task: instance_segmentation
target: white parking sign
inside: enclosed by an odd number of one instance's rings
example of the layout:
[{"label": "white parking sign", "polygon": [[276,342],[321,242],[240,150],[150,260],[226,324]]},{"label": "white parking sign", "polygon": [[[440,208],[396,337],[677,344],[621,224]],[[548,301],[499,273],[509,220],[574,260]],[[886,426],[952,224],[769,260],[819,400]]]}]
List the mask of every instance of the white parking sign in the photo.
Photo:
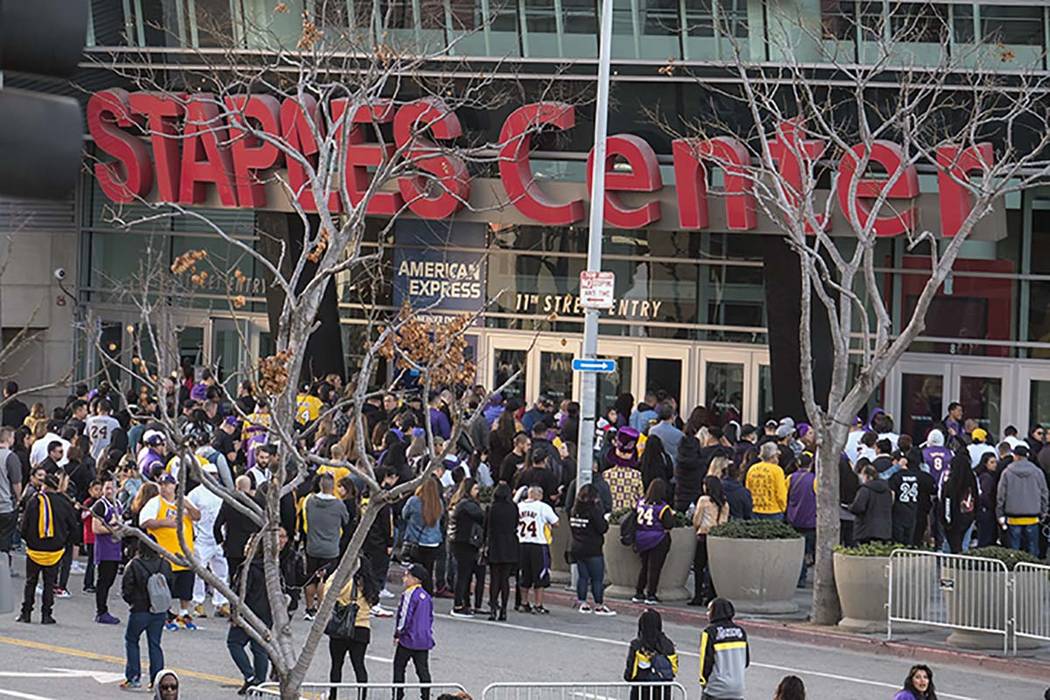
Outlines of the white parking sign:
[{"label": "white parking sign", "polygon": [[597,271],[580,271],[580,299],[582,308],[608,309],[614,307],[614,296],[615,276],[613,272]]}]

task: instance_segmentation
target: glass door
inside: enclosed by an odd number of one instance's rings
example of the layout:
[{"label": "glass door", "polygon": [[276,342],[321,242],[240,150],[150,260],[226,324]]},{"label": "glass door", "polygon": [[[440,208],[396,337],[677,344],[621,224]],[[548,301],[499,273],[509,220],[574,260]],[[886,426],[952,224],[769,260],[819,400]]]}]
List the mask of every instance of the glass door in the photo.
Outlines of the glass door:
[{"label": "glass door", "polygon": [[706,407],[712,425],[722,426],[731,421],[743,422],[745,415],[745,404],[750,393],[751,373],[751,353],[747,351],[711,350],[701,349],[700,360],[700,375],[701,379],[699,402]]},{"label": "glass door", "polygon": [[640,386],[637,381],[639,372],[637,358],[639,348],[637,344],[599,340],[599,357],[616,360],[617,366],[616,372],[598,375],[598,382],[596,402],[596,415],[602,417],[613,407],[618,396],[629,393],[632,398],[631,405],[637,405]]},{"label": "glass door", "polygon": [[1012,423],[1018,428],[1019,435],[1024,434],[1035,425],[1039,425],[1045,428],[1050,427],[1050,368],[1044,367],[1019,367],[1019,376],[1017,401],[1011,402],[1018,405],[1019,410]]},{"label": "glass door", "polygon": [[1011,389],[1008,385],[1010,366],[990,363],[954,363],[952,367],[951,400],[962,403],[964,419],[973,419],[981,427],[997,438],[1001,436],[1001,429],[1007,425],[1004,418],[1008,420],[1004,406],[1004,395]]},{"label": "glass door", "polygon": [[212,319],[210,349],[211,347],[210,365],[217,373],[217,378],[223,385],[229,395],[236,396],[237,381],[251,376],[250,361],[252,354],[251,324],[246,320],[220,319]]},{"label": "glass door", "polygon": [[[512,336],[493,335],[488,337],[487,374],[493,392],[499,388],[506,399],[516,399],[525,404],[530,379],[532,375],[529,370],[529,350],[531,343],[530,339]],[[513,377],[513,381],[508,386],[503,385]]]},{"label": "glass door", "polygon": [[640,355],[639,367],[640,371],[640,383],[636,397],[636,403],[642,400],[647,392],[663,393],[677,402],[681,416],[688,416],[694,398],[689,392],[686,377],[691,376],[690,355],[688,348],[657,345],[643,349]]},{"label": "glass door", "polygon": [[751,400],[750,409],[745,411],[746,420],[754,425],[759,426],[772,417],[774,412],[771,369],[768,351],[752,353],[754,359],[751,369],[752,384],[749,394]]},{"label": "glass door", "polygon": [[579,355],[579,341],[566,339],[542,338],[536,344],[532,359],[534,366],[532,373],[535,383],[533,390],[529,397],[533,401],[541,395],[551,400],[556,407],[564,400],[578,397],[578,378],[571,368],[572,360]]},{"label": "glass door", "polygon": [[949,366],[942,360],[923,361],[919,360],[903,360],[899,364],[895,385],[896,398],[890,411],[895,420],[897,432],[912,435],[917,442],[922,442],[930,429],[944,417],[948,404],[952,399],[946,397],[945,391],[950,388],[949,373]]}]

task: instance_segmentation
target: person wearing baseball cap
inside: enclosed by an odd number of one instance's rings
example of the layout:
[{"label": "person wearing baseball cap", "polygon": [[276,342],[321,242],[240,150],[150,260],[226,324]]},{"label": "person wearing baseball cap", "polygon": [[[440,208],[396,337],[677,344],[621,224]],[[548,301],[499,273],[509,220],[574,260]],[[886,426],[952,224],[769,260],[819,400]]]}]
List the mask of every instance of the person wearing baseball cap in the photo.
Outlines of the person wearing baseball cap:
[{"label": "person wearing baseball cap", "polygon": [[982,455],[988,452],[995,453],[995,447],[990,443],[988,432],[982,428],[975,428],[971,434],[972,442],[967,448],[971,461],[972,468],[976,469],[977,465],[981,462]]},{"label": "person wearing baseball cap", "polygon": [[[396,649],[393,661],[393,683],[400,684],[405,682],[408,660],[412,661],[419,683],[426,684],[432,682],[429,667],[429,652],[435,645],[433,635],[433,600],[428,588],[431,584],[429,571],[422,565],[416,562],[405,569],[402,579],[404,586],[395,618],[397,622],[394,631]],[[429,700],[429,689],[425,688],[421,690],[421,700]],[[405,692],[399,688],[395,693],[395,700],[402,700]]]},{"label": "person wearing baseball cap", "polygon": [[154,464],[164,464],[167,451],[167,443],[164,435],[161,431],[151,429],[144,432],[142,438],[143,445],[137,456],[137,466],[145,478],[149,480]]},{"label": "person wearing baseball cap", "polygon": [[[194,547],[194,524],[201,519],[201,512],[192,501],[177,494],[175,477],[169,473],[164,473],[158,478],[160,493],[149,500],[139,512],[139,527],[151,535],[164,550],[175,556],[185,556],[179,540],[177,519],[178,501],[182,500],[183,510],[182,531],[187,547],[192,551]],[[189,613],[195,581],[193,569],[172,562],[173,582],[171,589],[172,598],[180,602],[179,614],[165,626],[170,631],[178,630],[178,622],[187,630],[196,630]]]},{"label": "person wearing baseball cap", "polygon": [[17,622],[30,623],[38,580],[43,577],[42,606],[41,624],[56,624],[52,614],[61,561],[71,540],[71,536],[80,526],[80,520],[69,499],[59,492],[60,484],[58,476],[54,474],[46,474],[41,491],[26,502],[20,533],[26,545],[26,570],[23,603]]}]

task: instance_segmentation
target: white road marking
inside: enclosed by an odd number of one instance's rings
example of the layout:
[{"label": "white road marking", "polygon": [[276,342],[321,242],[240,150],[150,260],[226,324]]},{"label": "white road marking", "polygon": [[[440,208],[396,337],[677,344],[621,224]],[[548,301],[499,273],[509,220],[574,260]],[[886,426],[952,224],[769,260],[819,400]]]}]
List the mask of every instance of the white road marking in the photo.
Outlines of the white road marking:
[{"label": "white road marking", "polygon": [[54,699],[42,696],[10,690],[0,689],[0,695],[23,699],[24,700],[52,700]]},{"label": "white road marking", "polygon": [[[624,647],[629,646],[629,642],[561,631],[529,627],[502,622],[493,622],[454,617],[437,613],[434,617],[472,624],[482,624],[516,630],[525,631],[591,642],[595,642]],[[792,668],[752,661],[751,666],[806,676],[811,676],[897,690],[901,690],[899,684],[892,684],[860,678],[798,668]],[[938,691],[938,697],[953,700],[979,700],[976,698],[952,694]],[[679,650],[678,655],[699,659],[699,654],[691,652]]]},{"label": "white road marking", "polygon": [[389,659],[387,658],[370,655],[365,656],[366,659],[382,663],[387,663],[392,664],[394,659]]}]

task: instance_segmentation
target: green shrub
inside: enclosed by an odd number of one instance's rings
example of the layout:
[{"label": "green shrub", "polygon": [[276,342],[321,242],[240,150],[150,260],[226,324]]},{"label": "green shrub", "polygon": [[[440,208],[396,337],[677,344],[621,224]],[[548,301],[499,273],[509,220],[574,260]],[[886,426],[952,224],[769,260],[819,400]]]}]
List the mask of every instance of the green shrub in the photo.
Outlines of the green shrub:
[{"label": "green shrub", "polygon": [[835,553],[851,556],[872,557],[889,557],[892,552],[898,549],[917,550],[922,550],[923,548],[898,543],[870,542],[871,543],[862,544],[851,547],[845,547],[838,544],[834,549]]},{"label": "green shrub", "polygon": [[764,540],[781,539],[797,539],[802,536],[792,527],[780,520],[732,520],[728,522],[712,527],[709,536],[739,539],[760,539]]},{"label": "green shrub", "polygon": [[972,550],[964,553],[965,555],[986,559],[997,560],[1003,562],[1008,570],[1012,571],[1018,563],[1030,563],[1037,564],[1042,563],[1039,559],[1024,551],[996,546],[989,546]]}]

